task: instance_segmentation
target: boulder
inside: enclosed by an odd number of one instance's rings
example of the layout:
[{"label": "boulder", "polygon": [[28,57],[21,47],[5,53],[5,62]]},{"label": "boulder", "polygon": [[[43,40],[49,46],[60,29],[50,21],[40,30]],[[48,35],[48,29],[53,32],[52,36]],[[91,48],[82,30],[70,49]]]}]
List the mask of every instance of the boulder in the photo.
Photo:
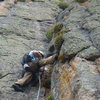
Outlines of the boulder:
[{"label": "boulder", "polygon": [[[100,100],[100,62],[100,37],[100,25],[99,21],[100,21],[99,15],[100,13],[100,9],[99,11],[100,5],[99,0],[91,0],[88,5],[79,5],[78,3],[75,5],[73,5],[73,9],[70,10],[69,13],[65,13],[65,15],[61,16],[63,19],[59,21],[63,21],[64,23],[64,28],[69,29],[70,31],[64,34],[64,42],[61,48],[59,59],[59,60],[55,66],[52,75],[52,91],[54,94],[55,99],[53,100]],[[68,60],[64,58],[64,56],[70,58],[70,57],[73,59],[69,60],[68,58]],[[65,61],[63,62],[62,63],[61,59],[65,59]],[[88,61],[91,60],[93,61]],[[75,56],[76,54],[76,58]]]},{"label": "boulder", "polygon": [[64,53],[66,57],[71,55],[75,55],[79,52],[91,46],[91,42],[87,40],[86,39],[84,35],[79,33],[82,32],[78,30],[74,30],[72,31],[71,31],[65,34],[64,37],[64,42],[62,46],[61,51],[62,52]]},{"label": "boulder", "polygon": [[[81,6],[77,4],[78,5],[73,5],[73,9],[70,11],[68,15],[65,13],[66,18],[64,19],[63,19],[65,24],[65,28],[71,30],[65,34],[64,37],[65,38],[64,41],[63,46],[62,44],[61,52],[63,52],[66,57],[68,56],[75,55],[80,52],[84,52],[84,55],[86,59],[91,59],[92,56],[96,56],[96,55],[100,56],[100,52],[99,54],[100,48],[100,33],[99,35],[100,31],[100,24],[99,22],[100,18],[98,17],[99,15],[99,5],[97,0],[92,1],[88,4],[90,5],[85,6]],[[92,50],[90,53],[91,48]]]},{"label": "boulder", "polygon": [[98,49],[92,46],[91,46],[88,48],[83,50],[77,54],[77,56],[88,59],[93,60],[94,60],[98,57],[100,56],[100,53]]},{"label": "boulder", "polygon": [[18,1],[17,5],[14,5],[16,6],[12,8],[10,12],[10,15],[15,16],[19,16],[17,17],[22,18],[28,20],[34,20],[32,21],[37,20],[41,21],[44,20],[52,20],[56,17],[53,16],[56,16],[57,12],[58,14],[59,9],[56,5],[52,4],[51,4],[47,2],[43,3],[45,2],[38,2],[40,3],[36,2],[32,2],[28,3],[21,2],[19,3]]},{"label": "boulder", "polygon": [[53,100],[66,100],[64,99],[73,100],[96,100],[94,99],[99,100],[100,98],[100,84],[99,86],[100,82],[100,75],[99,77],[100,73],[98,69],[97,68],[97,64],[96,66],[94,62],[87,61],[84,59],[78,58],[80,57],[76,57],[70,61],[70,63],[58,64],[60,65],[56,66],[55,67],[52,77],[53,75],[52,80],[52,90],[54,94],[55,99]]}]

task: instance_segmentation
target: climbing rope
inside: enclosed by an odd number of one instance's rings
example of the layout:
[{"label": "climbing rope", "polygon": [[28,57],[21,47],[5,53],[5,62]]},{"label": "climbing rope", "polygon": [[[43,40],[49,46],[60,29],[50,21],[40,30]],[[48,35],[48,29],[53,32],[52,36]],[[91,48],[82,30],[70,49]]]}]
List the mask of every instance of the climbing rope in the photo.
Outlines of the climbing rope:
[{"label": "climbing rope", "polygon": [[40,73],[39,74],[39,87],[38,91],[37,100],[39,100],[40,92],[41,88],[41,84]]}]

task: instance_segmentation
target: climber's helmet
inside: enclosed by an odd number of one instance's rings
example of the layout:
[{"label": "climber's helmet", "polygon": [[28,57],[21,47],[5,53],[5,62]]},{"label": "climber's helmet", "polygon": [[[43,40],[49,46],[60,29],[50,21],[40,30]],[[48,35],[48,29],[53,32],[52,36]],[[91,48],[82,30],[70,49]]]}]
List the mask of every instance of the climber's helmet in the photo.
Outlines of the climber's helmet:
[{"label": "climber's helmet", "polygon": [[45,53],[42,51],[37,51],[41,54],[42,58],[45,56]]},{"label": "climber's helmet", "polygon": [[36,56],[40,58],[42,57],[43,58],[45,54],[44,53],[43,51],[35,50],[32,51],[28,54],[31,56],[33,56],[34,53],[35,55]]}]

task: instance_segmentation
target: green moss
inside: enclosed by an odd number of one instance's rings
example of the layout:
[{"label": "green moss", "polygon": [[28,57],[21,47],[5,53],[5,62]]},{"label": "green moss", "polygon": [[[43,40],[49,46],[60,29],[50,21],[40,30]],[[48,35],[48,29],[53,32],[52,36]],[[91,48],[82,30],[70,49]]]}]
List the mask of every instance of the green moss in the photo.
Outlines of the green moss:
[{"label": "green moss", "polygon": [[46,98],[45,100],[54,100],[54,96],[53,93],[50,93]]},{"label": "green moss", "polygon": [[57,23],[56,25],[55,23],[54,29],[54,33],[56,33],[62,30],[64,24],[62,23]]},{"label": "green moss", "polygon": [[68,30],[67,29],[63,29],[59,32],[61,33],[68,32]]},{"label": "green moss", "polygon": [[63,23],[58,23],[54,25],[53,28],[49,29],[45,34],[48,40],[51,41],[51,40],[53,36],[53,34],[55,34],[60,31],[61,31],[63,27]]},{"label": "green moss", "polygon": [[61,47],[64,40],[63,38],[63,34],[59,34],[61,35],[56,36],[54,45],[55,49],[56,50],[60,50]]},{"label": "green moss", "polygon": [[76,2],[83,3],[89,0],[75,0]]},{"label": "green moss", "polygon": [[63,29],[62,30],[55,34],[54,33],[54,37],[55,37],[61,34],[63,35],[64,33],[69,31],[70,30]]},{"label": "green moss", "polygon": [[46,32],[46,36],[49,41],[51,41],[52,37],[53,37],[54,29],[53,28],[51,29]]},{"label": "green moss", "polygon": [[67,3],[63,1],[64,2],[60,1],[62,2],[59,2],[58,6],[60,6],[58,7],[64,10],[68,7],[68,3]]}]

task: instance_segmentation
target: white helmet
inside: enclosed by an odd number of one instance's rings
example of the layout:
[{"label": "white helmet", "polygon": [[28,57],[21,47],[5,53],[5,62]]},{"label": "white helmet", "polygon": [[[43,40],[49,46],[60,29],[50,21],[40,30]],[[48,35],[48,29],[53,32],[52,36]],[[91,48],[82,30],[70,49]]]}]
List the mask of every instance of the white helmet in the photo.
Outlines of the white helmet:
[{"label": "white helmet", "polygon": [[46,54],[42,51],[38,51],[44,58],[45,55]]}]

